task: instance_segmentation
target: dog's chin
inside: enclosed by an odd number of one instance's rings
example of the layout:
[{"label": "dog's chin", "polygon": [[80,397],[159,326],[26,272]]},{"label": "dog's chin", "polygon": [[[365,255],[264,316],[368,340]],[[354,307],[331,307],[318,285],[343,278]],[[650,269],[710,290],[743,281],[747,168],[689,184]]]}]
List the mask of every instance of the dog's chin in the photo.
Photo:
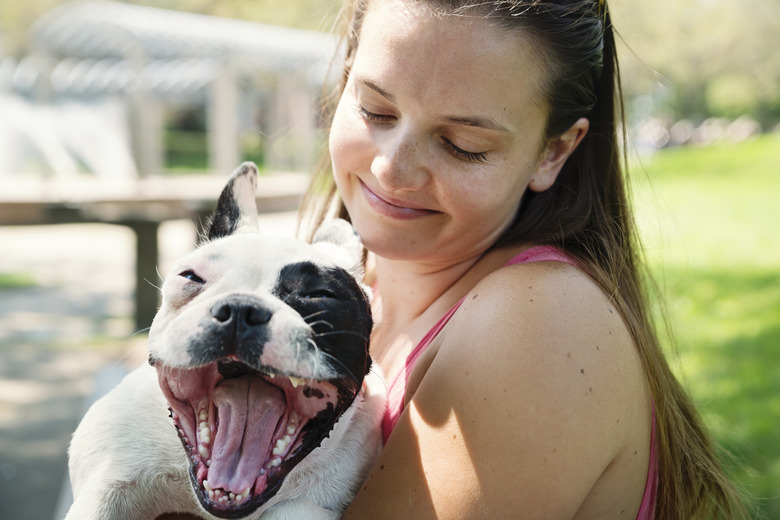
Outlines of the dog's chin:
[{"label": "dog's chin", "polygon": [[222,518],[239,518],[252,513],[275,495],[286,477],[301,460],[324,440],[342,413],[350,406],[362,383],[348,378],[325,381],[303,380],[295,374],[283,374],[264,368],[257,370],[235,359],[223,359],[197,368],[176,368],[157,363],[158,379],[169,405],[172,418],[189,459],[192,484],[202,505],[209,513]]}]

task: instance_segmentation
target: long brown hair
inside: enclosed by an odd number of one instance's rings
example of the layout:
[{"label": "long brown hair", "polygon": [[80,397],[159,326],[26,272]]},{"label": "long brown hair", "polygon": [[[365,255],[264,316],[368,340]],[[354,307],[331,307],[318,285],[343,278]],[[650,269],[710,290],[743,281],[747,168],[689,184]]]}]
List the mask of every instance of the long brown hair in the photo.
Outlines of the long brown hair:
[{"label": "long brown hair", "polygon": [[[505,31],[521,31],[530,41],[548,71],[542,92],[548,109],[547,140],[560,135],[580,117],[588,117],[591,128],[562,169],[552,187],[540,193],[526,190],[515,222],[493,247],[497,248],[520,244],[553,245],[578,260],[588,273],[615,302],[631,334],[640,356],[656,412],[659,474],[659,486],[656,509],[658,519],[733,518],[746,516],[734,487],[723,472],[712,443],[693,404],[673,374],[663,354],[649,309],[647,289],[650,278],[645,272],[625,178],[625,155],[621,150],[619,135],[623,130],[623,103],[615,40],[609,9],[603,0],[417,0],[442,14],[481,16]],[[337,194],[327,163],[315,177],[304,203],[302,217],[308,216],[313,224],[329,216],[349,217]],[[348,78],[368,0],[355,0],[347,7],[346,54],[336,98],[341,94]]]}]

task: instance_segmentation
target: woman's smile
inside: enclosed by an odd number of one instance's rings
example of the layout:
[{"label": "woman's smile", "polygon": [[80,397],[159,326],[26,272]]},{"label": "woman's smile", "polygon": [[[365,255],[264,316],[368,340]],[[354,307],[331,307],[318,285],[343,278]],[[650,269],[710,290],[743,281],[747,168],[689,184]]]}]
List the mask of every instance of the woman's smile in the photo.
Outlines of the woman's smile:
[{"label": "woman's smile", "polygon": [[420,218],[439,213],[435,211],[428,209],[416,204],[395,199],[385,194],[378,194],[379,190],[369,188],[361,179],[360,182],[362,192],[369,206],[381,215],[394,219],[405,220]]}]

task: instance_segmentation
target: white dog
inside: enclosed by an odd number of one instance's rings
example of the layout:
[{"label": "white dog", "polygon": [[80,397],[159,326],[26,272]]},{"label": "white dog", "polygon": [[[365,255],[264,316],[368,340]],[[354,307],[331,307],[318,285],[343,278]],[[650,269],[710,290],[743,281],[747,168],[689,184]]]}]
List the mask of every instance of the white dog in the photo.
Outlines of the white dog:
[{"label": "white dog", "polygon": [[257,170],[248,162],[235,172],[219,199],[218,208],[209,229],[207,242],[180,261],[164,283],[162,304],[149,333],[149,363],[128,375],[116,388],[92,406],[75,432],[69,452],[74,501],[66,520],[151,520],[166,512],[192,513],[203,518],[292,519],[338,519],[381,450],[380,424],[386,393],[380,377],[372,370],[367,346],[372,325],[367,288],[361,284],[361,245],[347,222],[336,220],[319,231],[311,245],[295,239],[266,238],[257,232],[257,213],[254,196]]}]

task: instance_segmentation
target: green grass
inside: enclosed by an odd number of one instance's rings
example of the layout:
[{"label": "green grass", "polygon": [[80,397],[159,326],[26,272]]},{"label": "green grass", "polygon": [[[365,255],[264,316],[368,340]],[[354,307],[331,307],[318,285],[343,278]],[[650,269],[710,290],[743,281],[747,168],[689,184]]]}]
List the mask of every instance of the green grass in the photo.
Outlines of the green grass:
[{"label": "green grass", "polygon": [[758,507],[766,519],[780,519],[780,237],[780,135],[770,135],[748,143],[664,150],[635,167],[634,193],[638,220],[651,266],[665,294],[676,341],[669,349],[672,365],[693,396],[716,441],[728,454],[728,471],[739,484],[758,499]]}]

